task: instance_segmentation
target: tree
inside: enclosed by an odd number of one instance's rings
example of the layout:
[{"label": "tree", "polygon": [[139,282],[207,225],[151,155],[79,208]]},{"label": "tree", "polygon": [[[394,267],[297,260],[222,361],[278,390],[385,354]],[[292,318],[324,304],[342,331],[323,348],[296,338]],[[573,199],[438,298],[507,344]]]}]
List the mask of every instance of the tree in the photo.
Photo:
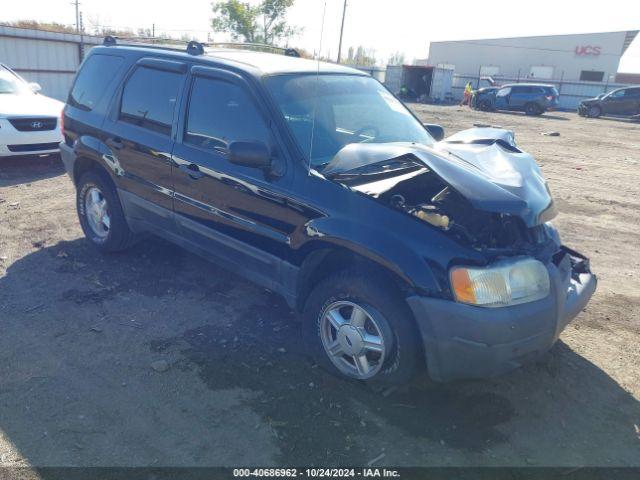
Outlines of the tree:
[{"label": "tree", "polygon": [[388,61],[388,65],[403,65],[405,62],[405,57],[404,53],[398,52],[394,52],[390,57]]},{"label": "tree", "polygon": [[294,4],[295,0],[262,0],[259,4],[255,5],[237,0],[227,0],[212,3],[212,8],[215,16],[212,20],[212,27],[215,32],[221,32],[230,33],[233,40],[240,40],[251,43],[263,43],[271,45],[282,39],[288,38],[299,33],[300,29],[288,25],[285,17],[288,9]]},{"label": "tree", "polygon": [[359,46],[354,49],[354,47],[350,47],[348,50],[348,55],[345,63],[349,65],[364,66],[374,66],[377,64],[376,53],[374,49],[368,49],[363,46]]},{"label": "tree", "polygon": [[61,24],[54,22],[41,22],[33,20],[18,20],[16,21],[6,22],[3,24],[10,26],[21,28],[24,28],[42,30],[64,33],[75,33],[76,31],[75,27]]}]

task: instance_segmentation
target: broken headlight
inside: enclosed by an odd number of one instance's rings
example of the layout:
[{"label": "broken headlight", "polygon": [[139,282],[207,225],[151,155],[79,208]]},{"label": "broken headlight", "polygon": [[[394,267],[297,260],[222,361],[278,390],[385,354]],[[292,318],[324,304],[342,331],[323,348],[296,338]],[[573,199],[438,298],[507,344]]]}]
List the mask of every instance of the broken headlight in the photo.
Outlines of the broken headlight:
[{"label": "broken headlight", "polygon": [[497,262],[487,267],[454,267],[450,273],[453,294],[458,302],[485,307],[496,307],[520,304],[541,299],[549,295],[550,285],[549,275],[545,265],[535,259],[527,258],[522,258]]}]

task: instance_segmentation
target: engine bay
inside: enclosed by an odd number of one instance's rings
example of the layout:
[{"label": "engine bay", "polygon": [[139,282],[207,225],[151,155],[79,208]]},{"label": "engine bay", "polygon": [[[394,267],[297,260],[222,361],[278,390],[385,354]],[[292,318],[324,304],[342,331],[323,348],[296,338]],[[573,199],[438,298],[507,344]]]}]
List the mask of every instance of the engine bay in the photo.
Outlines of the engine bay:
[{"label": "engine bay", "polygon": [[421,165],[408,163],[402,172],[383,171],[378,175],[357,175],[340,179],[340,182],[356,190],[371,196],[388,205],[445,232],[461,244],[483,251],[492,250],[507,250],[511,253],[530,251],[532,247],[545,242],[548,238],[543,225],[528,228],[521,219],[513,215],[488,212],[476,209],[467,199],[443,181],[431,170]]}]

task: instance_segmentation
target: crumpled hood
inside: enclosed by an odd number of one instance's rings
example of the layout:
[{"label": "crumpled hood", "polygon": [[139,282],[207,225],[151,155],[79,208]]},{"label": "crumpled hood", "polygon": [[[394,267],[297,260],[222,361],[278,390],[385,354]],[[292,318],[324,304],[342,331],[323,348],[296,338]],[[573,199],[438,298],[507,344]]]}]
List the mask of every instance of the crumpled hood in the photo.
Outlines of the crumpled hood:
[{"label": "crumpled hood", "polygon": [[0,94],[0,117],[29,117],[44,116],[59,117],[64,106],[64,103],[46,96],[39,94],[25,93],[27,94]]},{"label": "crumpled hood", "polygon": [[557,214],[546,182],[534,160],[530,155],[515,148],[513,133],[507,130],[492,128],[476,128],[461,132],[430,147],[408,143],[376,144],[352,144],[343,148],[321,173],[328,175],[345,172],[362,166],[406,156],[411,156],[423,163],[446,183],[467,199],[477,209],[489,212],[519,216],[529,228],[548,221]]}]

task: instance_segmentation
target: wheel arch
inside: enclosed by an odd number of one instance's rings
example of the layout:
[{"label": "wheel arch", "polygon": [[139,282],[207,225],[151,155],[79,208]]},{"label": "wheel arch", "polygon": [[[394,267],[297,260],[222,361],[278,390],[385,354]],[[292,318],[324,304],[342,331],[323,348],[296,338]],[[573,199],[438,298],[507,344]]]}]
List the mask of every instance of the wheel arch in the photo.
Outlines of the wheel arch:
[{"label": "wheel arch", "polygon": [[330,276],[340,271],[357,268],[365,273],[379,275],[389,282],[397,291],[407,296],[414,290],[412,282],[398,269],[384,264],[344,246],[321,242],[317,242],[307,248],[301,262],[296,284],[296,310],[302,311],[309,296],[315,286]]},{"label": "wheel arch", "polygon": [[[89,171],[94,170],[99,170],[104,172],[108,174],[108,169],[100,162],[95,159],[84,155],[80,155],[82,156],[78,156],[74,164],[73,171],[73,179],[75,184],[77,184],[82,175]],[[111,177],[110,175],[107,176]]]}]

